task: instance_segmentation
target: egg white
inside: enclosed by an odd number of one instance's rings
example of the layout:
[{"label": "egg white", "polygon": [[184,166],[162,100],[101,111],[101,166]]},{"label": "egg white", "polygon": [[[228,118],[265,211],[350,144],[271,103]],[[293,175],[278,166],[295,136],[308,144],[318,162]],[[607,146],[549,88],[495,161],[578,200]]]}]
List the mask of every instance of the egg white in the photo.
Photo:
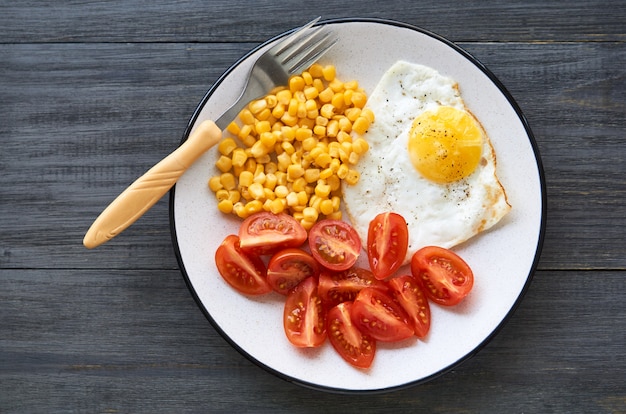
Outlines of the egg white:
[{"label": "egg white", "polygon": [[409,131],[414,119],[423,112],[444,105],[466,110],[455,81],[428,67],[398,60],[383,76],[370,96],[367,105],[374,112],[376,119],[364,136],[371,147],[354,168],[361,173],[360,181],[354,185],[344,184],[342,188],[345,208],[348,216],[364,243],[367,239],[367,233],[370,221],[378,214],[389,211],[402,215],[406,221],[409,229],[409,247],[404,262],[408,263],[414,252],[427,245],[434,245],[450,248],[495,225],[510,209],[504,189],[496,176],[496,164],[495,153],[486,134],[483,143],[482,158],[477,169],[473,173],[461,180],[447,184],[439,184],[426,179],[412,165],[408,151]]}]

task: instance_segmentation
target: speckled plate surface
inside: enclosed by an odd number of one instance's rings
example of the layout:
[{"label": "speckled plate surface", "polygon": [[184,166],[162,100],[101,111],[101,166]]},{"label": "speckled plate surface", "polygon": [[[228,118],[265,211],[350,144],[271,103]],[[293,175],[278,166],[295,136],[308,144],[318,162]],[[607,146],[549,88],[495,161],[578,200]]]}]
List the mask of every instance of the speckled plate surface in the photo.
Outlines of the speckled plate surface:
[{"label": "speckled plate surface", "polygon": [[[233,217],[226,217],[217,211],[214,195],[207,188],[207,179],[215,174],[216,149],[207,152],[182,177],[170,194],[170,215],[173,241],[181,270],[196,301],[211,323],[223,337],[245,356],[263,368],[291,382],[332,392],[379,392],[393,390],[426,381],[446,372],[482,348],[510,316],[527,289],[539,257],[545,226],[545,186],[540,159],[533,136],[519,108],[500,82],[478,61],[454,44],[434,34],[399,22],[367,19],[343,19],[321,22],[332,25],[341,40],[320,62],[335,64],[338,78],[345,81],[355,79],[370,94],[383,73],[397,60],[404,60],[429,66],[456,80],[465,103],[481,122],[489,135],[497,155],[497,173],[506,190],[512,210],[497,226],[454,249],[471,265],[475,275],[475,285],[469,296],[459,306],[448,308],[432,305],[432,324],[430,334],[423,340],[412,339],[393,344],[379,343],[374,363],[369,370],[356,369],[344,362],[328,343],[317,349],[297,349],[290,344],[284,334],[282,324],[284,297],[273,293],[257,298],[244,297],[228,286],[218,273],[214,261],[214,252],[227,234],[237,233],[240,221]],[[258,56],[285,33],[256,48],[228,69],[207,93],[194,114],[185,136],[189,134],[195,125],[206,119],[216,119],[237,96],[242,87],[247,71]]]}]

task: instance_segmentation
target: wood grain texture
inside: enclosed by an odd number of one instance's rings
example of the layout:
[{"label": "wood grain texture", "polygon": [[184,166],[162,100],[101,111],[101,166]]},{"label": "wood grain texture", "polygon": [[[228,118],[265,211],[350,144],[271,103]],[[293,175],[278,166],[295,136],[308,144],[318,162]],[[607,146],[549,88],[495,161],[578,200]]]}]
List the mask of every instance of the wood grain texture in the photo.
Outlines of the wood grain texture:
[{"label": "wood grain texture", "polygon": [[[626,4],[622,1],[422,1],[298,2],[192,1],[0,1],[0,305],[0,413],[77,412],[291,412],[560,413],[626,413],[626,205],[626,70]],[[343,396],[307,389],[274,377],[240,355],[211,327],[194,302],[179,272],[170,237],[167,199],[163,199],[121,236],[90,252],[82,246],[82,237],[93,220],[128,184],[177,147],[195,107],[223,71],[258,43],[304,22],[316,14],[328,19],[351,16],[389,18],[422,27],[451,39],[484,63],[504,84],[528,118],[542,156],[548,195],[548,219],[543,252],[531,288],[510,320],[484,349],[455,369],[426,384],[388,394]]]}]

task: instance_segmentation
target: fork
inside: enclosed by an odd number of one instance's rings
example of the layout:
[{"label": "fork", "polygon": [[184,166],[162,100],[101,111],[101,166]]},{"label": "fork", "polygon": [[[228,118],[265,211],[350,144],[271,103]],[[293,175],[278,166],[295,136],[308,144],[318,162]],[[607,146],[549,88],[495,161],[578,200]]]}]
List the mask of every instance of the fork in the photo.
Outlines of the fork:
[{"label": "fork", "polygon": [[216,121],[206,120],[196,126],[187,139],[174,151],[146,172],[121,193],[96,219],[87,232],[83,240],[83,245],[89,249],[97,247],[118,235],[132,224],[156,203],[178,180],[183,174],[201,155],[220,141],[222,137],[222,132],[228,125],[250,101],[260,98],[279,85],[286,85],[290,77],[314,63],[336,43],[337,39],[326,25],[313,27],[320,19],[319,17],[294,31],[287,37],[266,51],[256,60],[247,77],[246,84],[239,98]]}]

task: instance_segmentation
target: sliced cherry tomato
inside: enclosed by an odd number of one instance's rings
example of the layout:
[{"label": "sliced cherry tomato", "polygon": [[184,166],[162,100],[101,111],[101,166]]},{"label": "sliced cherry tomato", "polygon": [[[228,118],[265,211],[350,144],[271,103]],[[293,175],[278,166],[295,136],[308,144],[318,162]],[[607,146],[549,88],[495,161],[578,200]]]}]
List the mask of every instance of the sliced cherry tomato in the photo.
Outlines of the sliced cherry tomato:
[{"label": "sliced cherry tomato", "polygon": [[307,235],[306,231],[299,222],[289,215],[285,214],[274,214],[270,212],[261,212],[252,215],[245,219],[239,229],[240,246],[244,251],[260,255],[271,254],[281,249],[300,246],[306,241]]},{"label": "sliced cherry tomato", "polygon": [[258,295],[267,293],[272,290],[266,279],[266,267],[262,260],[257,256],[245,253],[240,247],[239,238],[235,235],[228,235],[216,251],[215,258],[217,267],[219,272],[226,282],[238,291],[245,294],[252,295]]},{"label": "sliced cherry tomato", "polygon": [[369,335],[378,341],[387,342],[394,342],[409,338],[414,335],[414,331],[408,322],[408,316],[401,306],[390,296],[386,293],[378,289],[372,288],[365,288],[359,292],[354,302],[351,311],[351,315],[353,323],[360,331]]},{"label": "sliced cherry tomato", "polygon": [[405,258],[408,246],[408,228],[405,219],[397,213],[386,212],[378,215],[371,221],[368,229],[367,250],[368,258],[371,270],[378,279],[384,279],[391,275],[402,265]]},{"label": "sliced cherry tomato", "polygon": [[315,277],[308,277],[295,287],[288,295],[285,303],[283,319],[283,324],[287,337],[292,344],[298,347],[316,347],[321,345],[326,339],[326,327],[325,312],[320,299],[317,293],[317,281]]},{"label": "sliced cherry tomato", "polygon": [[319,286],[318,288],[320,296],[327,307],[330,308],[342,302],[353,301],[361,290],[366,287],[374,287],[383,290],[387,290],[387,286],[382,280],[377,280],[369,270],[356,267],[339,272],[322,269],[319,278]]},{"label": "sliced cherry tomato", "polygon": [[413,328],[415,335],[419,338],[425,337],[429,330],[431,321],[430,312],[430,306],[426,296],[419,282],[409,275],[402,275],[404,276],[395,277],[389,280],[388,284],[396,301],[400,304],[407,314],[409,318],[409,322]]},{"label": "sliced cherry tomato", "polygon": [[413,256],[411,262],[411,271],[413,275],[419,282],[423,284],[424,291],[428,298],[441,305],[450,306],[457,304],[470,292],[473,286],[474,277],[471,269],[467,263],[455,253],[450,250],[441,247],[433,246],[428,246],[417,251]]},{"label": "sliced cherry tomato", "polygon": [[368,335],[361,333],[353,323],[350,316],[351,312],[352,302],[343,302],[331,309],[327,315],[327,328],[329,340],[333,347],[345,361],[356,367],[363,368],[370,368],[376,351],[376,341]]},{"label": "sliced cherry tomato", "polygon": [[348,269],[354,265],[360,253],[361,247],[361,241],[355,229],[347,223],[339,220],[334,220],[326,219],[318,222],[309,230],[309,244],[313,257],[323,266],[329,269],[339,271]]},{"label": "sliced cherry tomato", "polygon": [[310,276],[318,276],[319,272],[319,265],[311,255],[301,249],[293,248],[281,250],[272,256],[268,264],[267,276],[267,280],[273,290],[281,294],[286,295],[303,280]]}]

